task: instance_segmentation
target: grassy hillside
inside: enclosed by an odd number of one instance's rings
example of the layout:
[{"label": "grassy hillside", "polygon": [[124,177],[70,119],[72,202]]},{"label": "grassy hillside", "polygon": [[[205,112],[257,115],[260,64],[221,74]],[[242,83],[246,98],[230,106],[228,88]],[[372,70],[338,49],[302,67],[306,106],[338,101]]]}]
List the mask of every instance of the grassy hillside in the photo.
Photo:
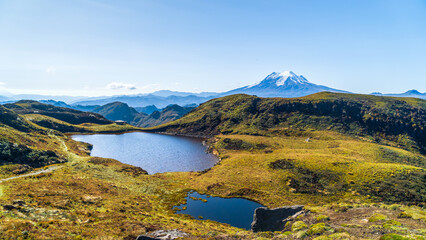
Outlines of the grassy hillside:
[{"label": "grassy hillside", "polygon": [[220,164],[205,172],[191,175],[191,185],[197,190],[223,196],[240,196],[256,200],[271,207],[278,207],[284,205],[331,203],[341,201],[358,202],[367,201],[394,203],[416,204],[422,206],[426,203],[426,156],[395,148],[359,140],[329,131],[311,131],[306,134],[311,137],[309,142],[305,142],[306,136],[302,135],[269,137],[244,135],[218,135],[213,144],[222,160]]},{"label": "grassy hillside", "polygon": [[84,153],[77,149],[81,147],[85,147],[85,144],[81,144],[74,142],[63,134],[59,132],[41,127],[27,120],[22,116],[0,105],[0,177],[10,176],[10,175],[23,173],[39,167],[67,161],[67,150],[64,149],[64,144],[69,143],[69,148],[74,149],[78,152]]},{"label": "grassy hillside", "polygon": [[3,106],[0,105],[0,126],[6,126],[17,131],[18,132],[13,133],[5,129],[4,134],[5,136],[9,135],[13,136],[17,133],[28,132],[37,132],[41,134],[45,134],[53,130],[64,133],[115,133],[141,130],[141,128],[127,124],[121,125],[113,122],[96,113],[84,112],[77,110],[40,103],[35,101],[24,100],[13,104],[6,104]]},{"label": "grassy hillside", "polygon": [[[150,231],[171,228],[182,229],[195,235],[201,232],[217,231],[224,233],[235,233],[239,230],[228,225],[212,222],[198,222],[187,216],[175,216],[172,207],[177,203],[183,201],[186,188],[183,182],[159,176],[150,176],[141,168],[121,163],[115,160],[88,156],[90,145],[75,141],[58,131],[38,125],[30,121],[38,122],[45,120],[64,128],[82,128],[93,132],[124,131],[130,125],[103,124],[84,123],[76,126],[48,116],[36,114],[19,115],[12,111],[0,106],[0,239],[6,239],[130,239],[135,239],[138,235]],[[62,163],[53,170],[27,177],[8,179],[8,177],[18,177],[39,167],[57,163]],[[35,173],[41,169],[35,169]]]},{"label": "grassy hillside", "polygon": [[[34,114],[24,114],[20,115],[13,111],[0,105],[0,178],[24,173],[40,167],[53,164],[66,162],[70,151],[80,154],[88,154],[87,144],[75,142],[62,133],[87,133],[94,132],[101,133],[122,132],[136,130],[140,129],[130,125],[118,125],[114,123],[104,124],[85,123],[77,125],[73,124],[51,117],[47,116],[55,113],[56,108],[43,110],[46,115]],[[79,117],[79,111],[74,117]],[[94,120],[90,116],[89,121]],[[66,114],[70,114],[69,110]],[[59,115],[62,117],[67,115]]]},{"label": "grassy hillside", "polygon": [[45,104],[36,101],[28,100],[22,100],[12,104],[6,104],[3,106],[19,114],[37,114],[49,116],[68,123],[73,124],[91,123],[98,124],[110,124],[111,121],[96,113],[84,112],[77,110]]},{"label": "grassy hillside", "polygon": [[[313,199],[329,201],[333,198],[337,200],[346,199],[347,195],[366,196],[374,201],[397,202],[424,205],[426,201],[426,168],[425,145],[426,101],[421,99],[381,97],[366,95],[327,93],[319,93],[305,97],[292,99],[278,98],[261,98],[245,95],[236,95],[212,100],[205,103],[179,120],[149,129],[153,131],[163,131],[172,133],[216,136],[215,148],[222,159],[221,164],[199,177],[199,181],[194,181],[200,190],[230,196],[235,193],[242,193],[242,196],[265,202],[275,196],[281,196],[287,201],[291,199],[308,203]],[[238,169],[238,175],[230,169]]]},{"label": "grassy hillside", "polygon": [[[267,99],[244,95],[236,95],[212,100],[202,105],[179,120],[150,129],[172,133],[211,136],[211,148],[221,159],[220,163],[211,169],[197,173],[167,173],[163,175],[185,182],[192,189],[209,194],[231,197],[242,197],[255,200],[271,208],[286,205],[304,204],[314,212],[313,217],[305,216],[286,227],[286,235],[270,234],[269,238],[282,239],[379,239],[411,239],[422,239],[412,228],[424,228],[426,219],[423,208],[412,208],[423,217],[409,224],[400,222],[406,214],[407,205],[426,206],[426,158],[424,154],[425,100],[405,99],[346,94],[321,93],[302,98],[292,99],[273,98]],[[386,209],[396,208],[398,212],[387,212],[365,206],[382,206]],[[295,226],[301,222],[307,226],[300,229]],[[374,224],[376,216],[380,216],[379,225]],[[321,225],[322,231],[314,232]],[[322,218],[330,219],[322,223]],[[393,222],[400,227],[391,226]]]},{"label": "grassy hillside", "polygon": [[59,120],[55,118],[43,115],[37,114],[26,114],[20,116],[30,122],[35,124],[45,129],[51,129],[59,131],[65,133],[120,133],[130,131],[137,131],[142,129],[128,124],[122,125],[114,123],[106,124],[98,124],[88,123],[76,124],[72,124]]},{"label": "grassy hillside", "polygon": [[20,116],[13,111],[10,110],[0,105],[0,126],[5,127],[5,126],[24,132],[28,132],[33,130],[37,130],[38,129],[31,124],[26,121]]},{"label": "grassy hillside", "polygon": [[181,119],[164,125],[152,128],[155,131],[163,131],[188,134],[203,134],[209,136],[220,134],[285,135],[293,131],[318,130],[330,130],[354,136],[366,137],[372,141],[399,146],[414,151],[426,153],[426,101],[421,99],[382,97],[367,95],[343,94],[322,92],[305,97],[288,99],[284,98],[261,98],[245,95],[235,95],[208,101]]}]

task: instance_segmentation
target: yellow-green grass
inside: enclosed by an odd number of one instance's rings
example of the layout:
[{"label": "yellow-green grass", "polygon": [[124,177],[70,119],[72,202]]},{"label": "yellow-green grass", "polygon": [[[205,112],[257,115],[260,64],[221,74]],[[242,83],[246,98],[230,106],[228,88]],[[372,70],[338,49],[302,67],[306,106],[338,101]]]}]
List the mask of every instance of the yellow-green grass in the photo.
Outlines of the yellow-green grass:
[{"label": "yellow-green grass", "polygon": [[202,104],[197,108],[178,120],[154,127],[146,130],[174,133],[213,136],[220,134],[238,134],[272,136],[301,136],[312,131],[333,131],[355,137],[362,137],[371,141],[396,147],[419,153],[425,153],[424,130],[426,100],[421,99],[381,97],[365,95],[330,93],[318,93],[306,97],[296,98],[261,98],[240,94],[214,99]]},{"label": "yellow-green grass", "polygon": [[397,97],[379,96],[360,94],[347,94],[327,92],[322,92],[314,94],[303,97],[300,97],[300,99],[305,99],[321,101],[324,100],[333,100],[340,99],[344,100],[361,101],[368,101],[375,104],[373,106],[380,108],[380,107],[384,107],[390,104],[405,102],[413,106],[425,108],[426,106],[426,102],[422,99],[418,98],[404,97]]},{"label": "yellow-green grass", "polygon": [[[310,131],[296,132],[287,136],[276,134],[265,136],[235,135],[220,135],[211,140],[216,152],[221,159],[220,163],[208,171],[198,172],[183,172],[146,175],[137,168],[111,160],[88,157],[87,144],[76,142],[59,132],[33,125],[40,130],[25,133],[6,126],[0,126],[1,138],[41,150],[52,150],[66,157],[69,161],[53,172],[8,181],[1,184],[0,193],[0,205],[10,204],[19,199],[25,201],[26,205],[10,211],[3,211],[0,216],[0,233],[5,238],[23,237],[23,231],[26,238],[88,238],[111,239],[132,238],[149,231],[161,229],[179,229],[193,235],[191,238],[216,236],[253,239],[263,236],[208,220],[199,221],[185,215],[175,215],[172,209],[174,205],[184,202],[186,191],[191,189],[225,197],[242,197],[257,201],[268,207],[299,204],[307,205],[315,213],[297,220],[306,222],[309,228],[319,221],[315,218],[322,214],[330,217],[326,224],[331,229],[337,229],[344,224],[344,229],[359,239],[366,232],[373,237],[377,227],[389,227],[389,223],[377,226],[360,222],[376,213],[386,215],[390,220],[401,222],[404,228],[392,225],[388,231],[404,233],[424,227],[424,210],[418,207],[410,207],[403,204],[396,210],[374,206],[374,200],[359,191],[364,184],[369,184],[403,174],[420,171],[424,168],[400,163],[382,154],[385,149],[409,159],[419,159],[420,163],[424,161],[424,156],[394,147],[390,147],[329,131]],[[337,174],[338,182],[329,182],[315,192],[303,193],[292,187],[291,181],[305,176],[294,169],[316,173]],[[77,126],[96,132],[125,131],[128,126],[112,124],[107,125],[82,124]],[[282,160],[291,162],[292,168],[273,168],[273,163]],[[238,148],[226,146],[225,139],[244,143]],[[46,119],[50,117],[30,114],[25,116],[28,121],[35,118]],[[298,232],[288,234],[288,239],[308,233]],[[281,239],[281,233],[274,233],[270,236]],[[67,124],[55,119],[49,119],[61,124]],[[271,130],[278,132],[283,129],[276,128]],[[324,235],[332,234],[328,230]]]},{"label": "yellow-green grass", "polygon": [[[79,133],[83,132],[90,133],[118,133],[132,131],[138,131],[143,129],[141,128],[126,124],[123,125],[114,123],[108,124],[100,124],[86,123],[75,125],[77,124],[72,124],[59,120],[55,118],[43,115],[37,114],[24,114],[23,117],[30,122],[35,122],[35,125],[39,121],[43,120],[52,122],[59,125],[71,127],[75,127],[79,130],[74,133]],[[45,129],[44,127],[37,125],[39,127]]]},{"label": "yellow-green grass", "polygon": [[63,238],[77,238],[120,239],[126,237],[133,238],[148,231],[163,229],[181,229],[194,235],[215,232],[222,234],[235,234],[241,230],[225,224],[221,224],[211,221],[199,221],[185,215],[175,215],[172,210],[172,206],[184,200],[186,183],[158,175],[135,175],[123,170],[126,165],[113,160],[105,161],[109,164],[94,164],[89,161],[93,158],[76,156],[72,162],[64,164],[62,168],[49,174],[42,174],[34,177],[11,180],[2,184],[3,193],[0,197],[0,204],[9,204],[18,199],[24,201],[26,205],[17,210],[2,213],[0,217],[1,221],[0,232],[4,238],[10,238],[22,236],[22,231],[27,231],[28,237],[40,239]]},{"label": "yellow-green grass", "polygon": [[[310,141],[306,143],[306,137],[272,137],[237,135],[221,135],[217,137],[218,141],[225,138],[239,139],[254,146],[261,144],[267,145],[265,149],[239,150],[228,150],[217,145],[219,154],[222,159],[220,163],[205,173],[173,173],[167,174],[181,179],[185,178],[190,179],[190,187],[200,191],[225,196],[240,196],[256,200],[270,207],[275,207],[292,204],[316,204],[339,200],[359,201],[365,197],[355,191],[356,187],[401,174],[406,174],[413,171],[421,171],[422,168],[387,161],[381,157],[380,152],[384,146],[359,140],[336,133],[323,131],[324,132],[312,132]],[[297,166],[316,172],[323,171],[338,174],[339,180],[336,185],[315,194],[296,193],[288,184],[288,179],[294,177],[293,169],[272,169],[270,163],[287,158]],[[346,191],[339,190],[339,186],[345,184],[351,187]],[[403,150],[397,150],[403,154],[411,155],[413,154]],[[414,154],[418,157],[423,158],[423,156]]]},{"label": "yellow-green grass", "polygon": [[114,123],[110,124],[103,125],[93,124],[86,124],[76,125],[82,127],[87,130],[93,133],[119,133],[133,131],[141,131],[142,129],[143,128],[136,127],[128,124],[122,125]]},{"label": "yellow-green grass", "polygon": [[64,154],[68,153],[62,148],[63,144],[63,141],[69,142],[70,147],[74,147],[79,144],[59,132],[51,130],[46,130],[46,132],[39,132],[33,131],[28,133],[19,131],[8,126],[0,125],[1,139],[7,140],[11,142],[16,143],[27,146],[34,149],[43,150],[50,150]]},{"label": "yellow-green grass", "polygon": [[[58,131],[43,127],[36,124],[37,121],[46,120],[60,126],[71,127],[79,131],[86,133],[117,133],[140,130],[141,129],[127,124],[125,125],[119,125],[114,123],[105,125],[89,124],[73,125],[51,117],[37,114],[29,114],[25,115],[19,115],[24,119],[23,122],[28,124],[33,127],[30,131],[24,132],[6,125],[0,123],[0,140],[5,140],[12,143],[23,145],[35,150],[48,150],[53,151],[58,154],[61,158],[71,160],[70,152],[88,156],[89,152],[87,148],[88,144],[74,141],[62,133]],[[15,173],[19,173],[31,170],[24,166],[19,164],[5,164],[0,166],[0,179],[16,175]]]},{"label": "yellow-green grass", "polygon": [[[420,208],[401,205],[401,210],[395,210],[363,204],[370,201],[364,196],[357,196],[351,192],[306,194],[293,192],[285,180],[294,173],[287,169],[271,169],[270,163],[283,159],[292,159],[297,166],[302,166],[312,170],[320,170],[325,169],[344,174],[341,179],[346,182],[357,181],[356,184],[383,178],[389,174],[419,169],[411,166],[385,162],[379,153],[382,146],[331,132],[311,132],[311,140],[307,143],[305,137],[274,137],[235,135],[222,135],[217,137],[215,143],[221,162],[210,170],[203,173],[185,172],[144,175],[134,167],[111,160],[88,157],[84,150],[85,146],[59,135],[51,135],[48,140],[60,144],[63,151],[67,150],[70,161],[56,171],[27,178],[17,179],[2,183],[2,195],[0,195],[0,204],[10,204],[15,200],[23,200],[27,204],[19,210],[5,211],[0,215],[0,233],[6,238],[17,238],[25,231],[28,238],[112,239],[133,238],[146,232],[161,229],[178,229],[191,234],[193,238],[219,236],[246,239],[254,239],[264,236],[208,220],[197,220],[185,215],[175,215],[172,209],[174,205],[184,202],[186,191],[190,189],[226,197],[235,196],[248,198],[259,202],[269,207],[297,204],[304,204],[312,206],[313,214],[300,218],[310,227],[319,221],[315,218],[321,214],[331,216],[327,224],[332,229],[337,229],[343,224],[348,233],[360,239],[367,230],[369,236],[376,236],[370,223],[361,225],[360,221],[377,213],[384,214],[394,221],[400,221],[406,229],[419,229],[424,224]],[[228,150],[222,141],[226,138],[242,140],[254,148],[241,150]],[[410,218],[396,219],[400,211],[405,211],[419,219]],[[268,234],[276,239],[285,239],[281,232]],[[288,234],[287,239],[294,239],[301,232]],[[338,202],[346,202],[346,205],[334,206]],[[336,211],[341,207],[345,207],[343,211]],[[75,150],[74,145],[79,147],[80,151]],[[370,168],[376,171],[369,174]],[[402,154],[408,153],[404,150],[400,150]],[[351,225],[361,226],[353,229]],[[324,235],[331,235],[327,230]]]}]

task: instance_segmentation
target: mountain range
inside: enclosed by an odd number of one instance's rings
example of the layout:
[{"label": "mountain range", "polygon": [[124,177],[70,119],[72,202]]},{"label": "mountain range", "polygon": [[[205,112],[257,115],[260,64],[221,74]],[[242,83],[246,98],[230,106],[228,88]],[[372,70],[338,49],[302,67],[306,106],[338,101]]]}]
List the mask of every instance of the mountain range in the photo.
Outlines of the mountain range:
[{"label": "mountain range", "polygon": [[[0,102],[6,103],[14,102],[18,100],[25,99],[39,100],[50,99],[57,101],[63,101],[67,106],[63,106],[85,111],[92,111],[99,106],[114,102],[120,102],[125,103],[134,108],[141,108],[152,105],[160,109],[172,104],[183,106],[190,104],[201,104],[211,99],[240,93],[245,94],[254,95],[260,97],[284,97],[288,98],[299,97],[325,91],[331,92],[350,93],[346,91],[315,84],[310,82],[303,75],[298,75],[291,71],[286,71],[281,73],[274,72],[270,74],[264,79],[256,84],[234,89],[223,93],[209,92],[194,93],[188,92],[179,92],[167,90],[158,91],[148,94],[124,95],[97,97],[79,97],[57,96],[29,95],[0,96]],[[373,95],[402,97],[412,97],[426,99],[426,93],[421,93],[416,90],[411,90],[404,93],[388,94],[383,94],[378,92],[370,93]],[[150,109],[146,113],[151,114],[154,110]]]},{"label": "mountain range", "polygon": [[106,97],[102,99],[88,100],[81,101],[73,103],[73,105],[104,105],[113,102],[122,102],[127,104],[133,107],[144,107],[150,105],[154,105],[159,108],[163,108],[169,105],[174,104],[180,105],[182,106],[190,104],[199,104],[209,100],[216,97],[213,96],[209,97],[202,97],[194,95],[182,96],[177,96],[173,95],[165,97],[161,96],[158,96],[151,94],[147,95],[133,95],[129,96],[127,95],[110,97]]},{"label": "mountain range", "polygon": [[403,97],[411,97],[423,99],[426,99],[426,93],[421,93],[418,91],[413,89],[406,92],[397,94],[398,93],[392,94],[383,94],[379,92],[370,93],[373,95],[380,96]]},{"label": "mountain range", "polygon": [[135,126],[140,127],[151,127],[163,124],[180,118],[190,111],[196,107],[194,106],[184,107],[174,104],[175,105],[170,105],[162,109],[158,109],[149,114],[142,112],[138,112],[135,108],[131,107],[125,103],[119,102],[114,102],[95,108],[92,112],[97,113],[112,121],[122,120],[127,122]]}]

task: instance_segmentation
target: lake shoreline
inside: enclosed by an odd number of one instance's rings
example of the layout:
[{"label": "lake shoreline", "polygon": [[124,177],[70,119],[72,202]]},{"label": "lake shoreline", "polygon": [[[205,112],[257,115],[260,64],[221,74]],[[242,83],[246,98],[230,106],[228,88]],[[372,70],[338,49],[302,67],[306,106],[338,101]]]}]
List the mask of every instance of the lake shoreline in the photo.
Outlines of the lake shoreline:
[{"label": "lake shoreline", "polygon": [[140,167],[148,172],[150,175],[158,173],[171,172],[200,172],[207,171],[220,162],[220,159],[215,151],[209,151],[210,147],[205,138],[201,138],[192,136],[181,136],[149,132],[134,131],[119,134],[115,133],[111,134],[74,134],[69,136],[74,140],[87,143],[93,146],[89,156],[114,159],[122,163]]}]

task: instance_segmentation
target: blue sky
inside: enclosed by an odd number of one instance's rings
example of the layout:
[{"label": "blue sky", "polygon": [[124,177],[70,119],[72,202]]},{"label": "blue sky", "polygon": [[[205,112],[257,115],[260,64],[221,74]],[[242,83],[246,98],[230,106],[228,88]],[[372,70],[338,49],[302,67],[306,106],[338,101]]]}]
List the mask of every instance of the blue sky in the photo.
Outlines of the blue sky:
[{"label": "blue sky", "polygon": [[132,1],[92,0],[0,0],[0,92],[81,95],[94,95],[131,94],[166,89],[184,91],[224,91],[258,82],[270,73],[291,70],[306,77],[311,82],[358,93],[383,92],[402,92],[413,88],[426,93],[426,0],[321,0],[300,0],[296,1],[276,0],[136,0]]}]

